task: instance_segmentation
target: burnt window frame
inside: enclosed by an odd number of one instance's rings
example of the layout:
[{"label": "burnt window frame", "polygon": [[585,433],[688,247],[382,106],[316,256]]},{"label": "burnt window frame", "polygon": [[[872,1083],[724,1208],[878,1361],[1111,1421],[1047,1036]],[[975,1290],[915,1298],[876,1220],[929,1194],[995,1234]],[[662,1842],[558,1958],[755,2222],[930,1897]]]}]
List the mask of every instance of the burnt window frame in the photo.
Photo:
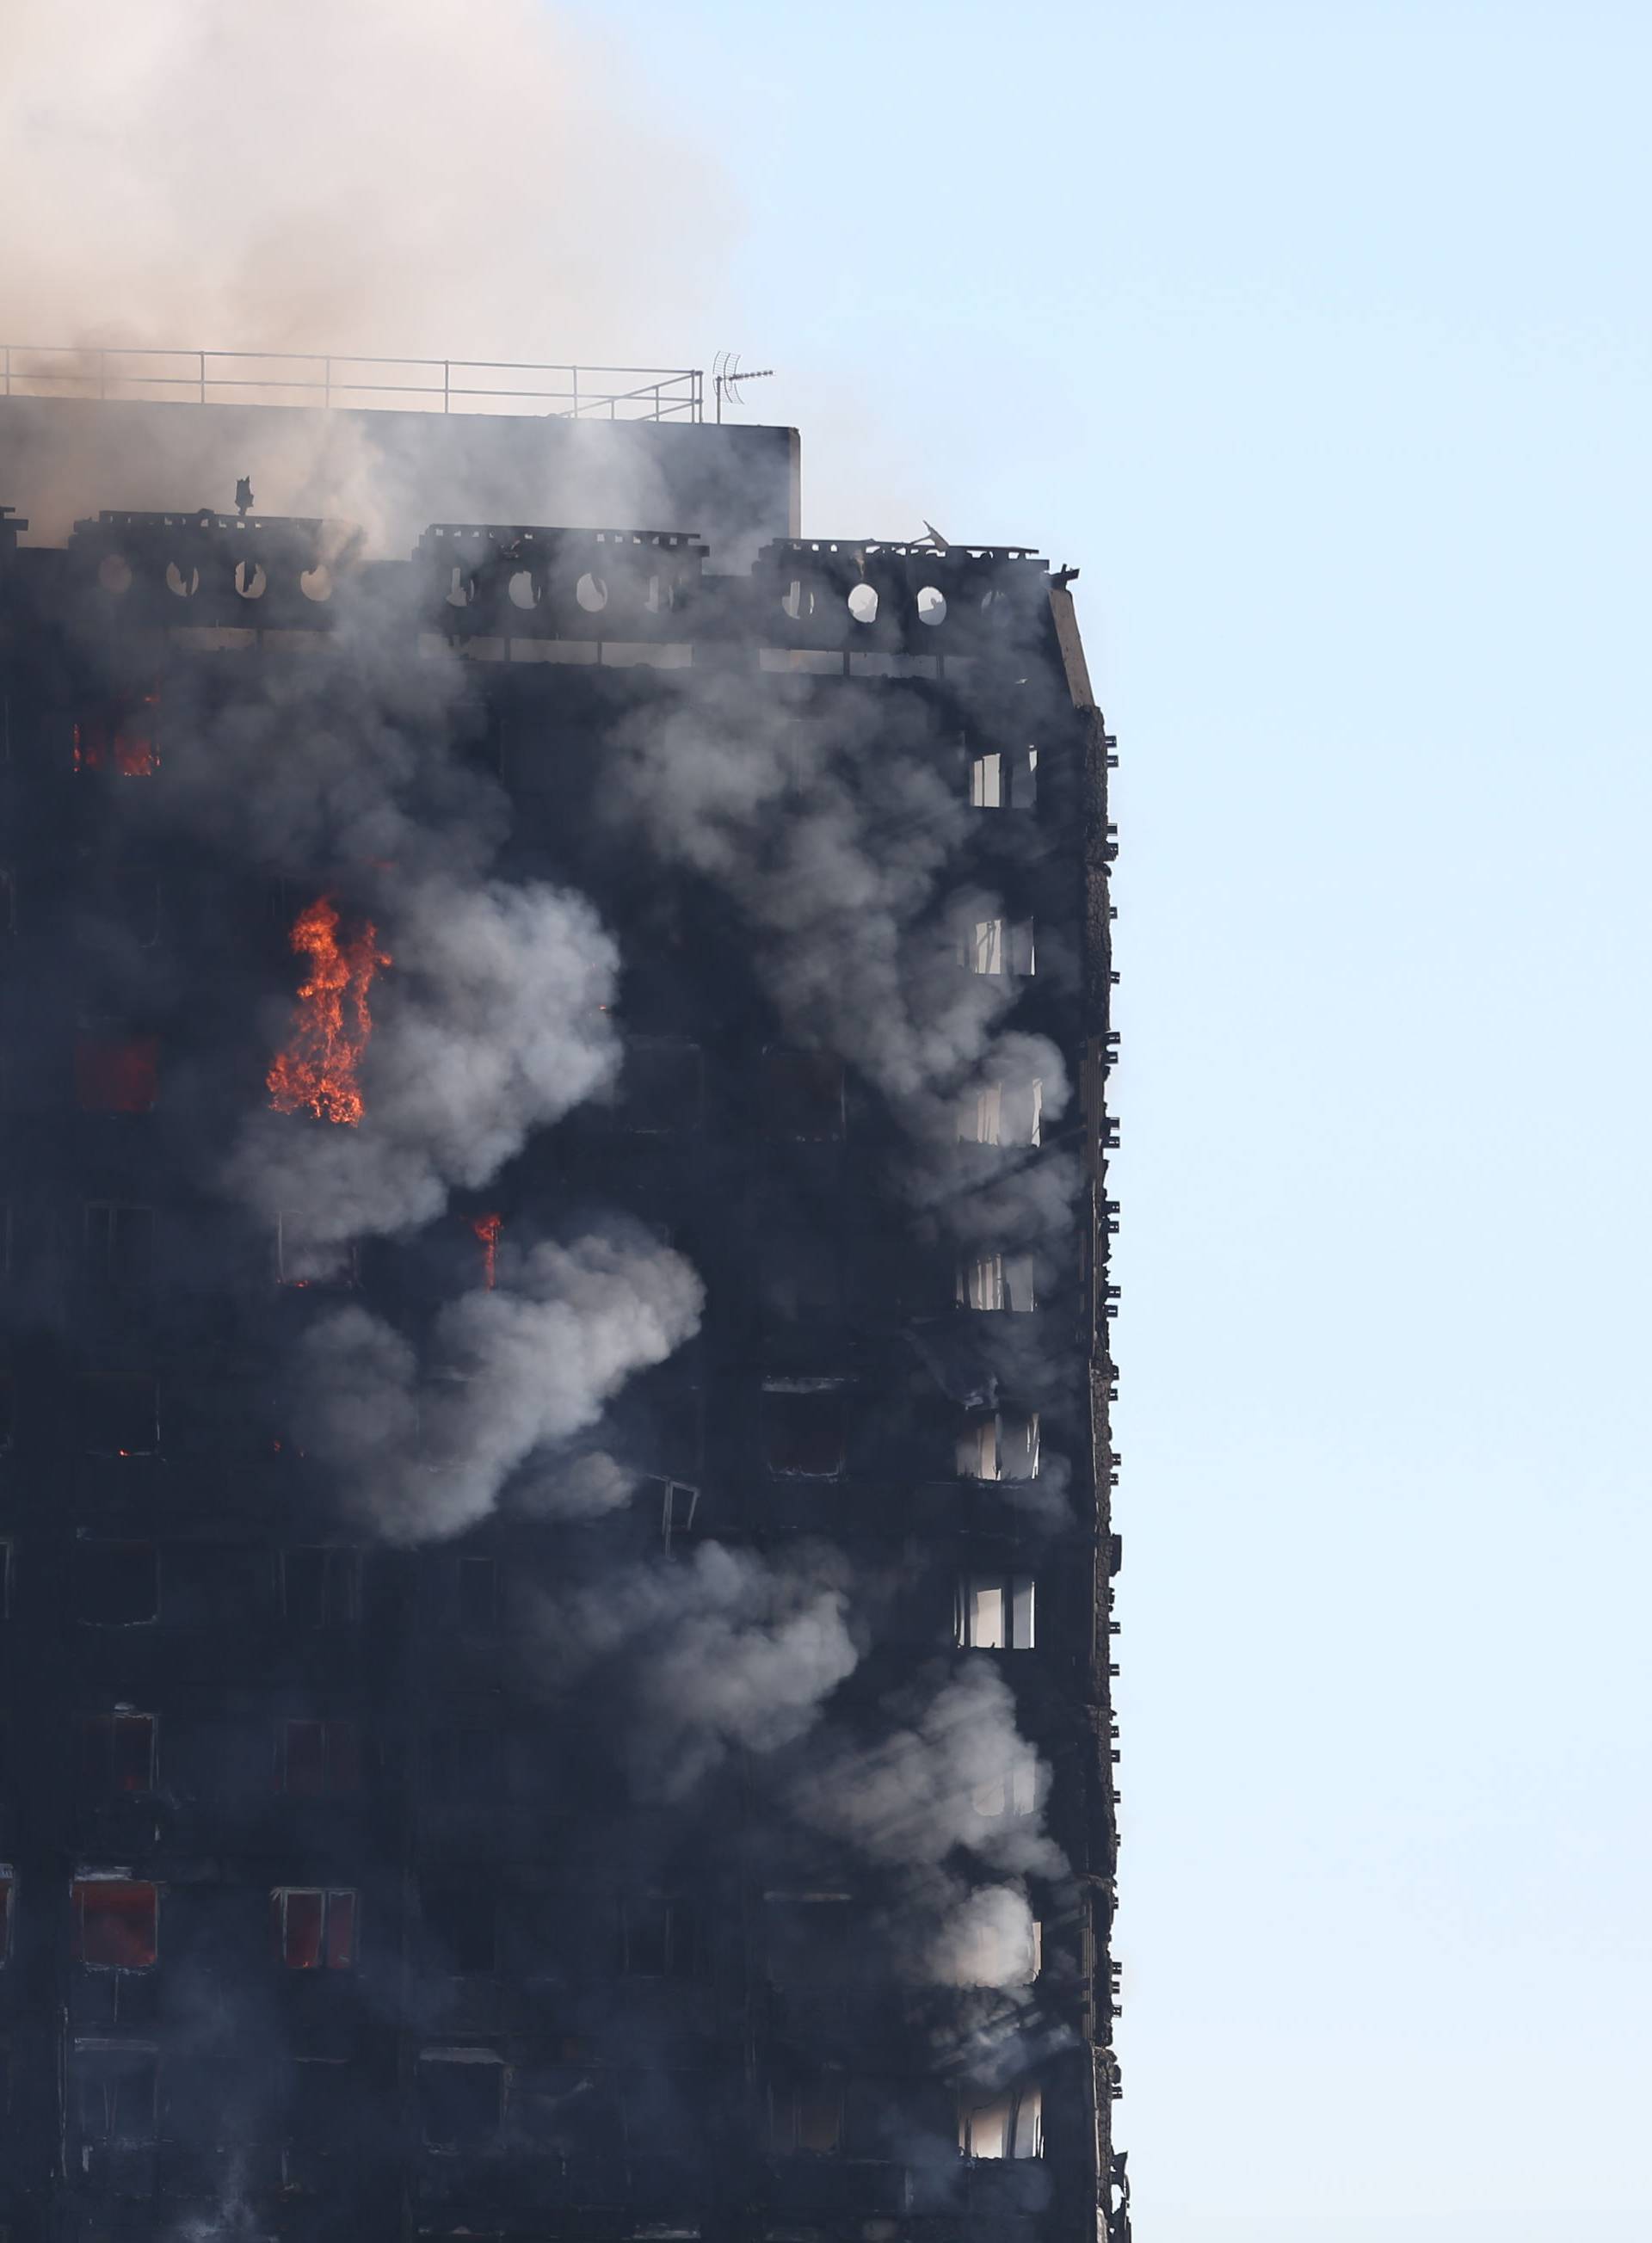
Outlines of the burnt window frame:
[{"label": "burnt window frame", "polygon": [[[161,2103],[161,2051],[156,2044],[77,2038],[72,2046],[71,2076],[75,2140],[82,2147],[110,2150],[150,2147],[158,2139]],[[114,2119],[118,2105],[111,2100],[107,2084],[104,2088],[105,2121],[95,2131],[86,2128],[87,2089],[93,2084],[83,2066],[88,2058],[111,2058],[111,2071],[148,2071],[147,2112],[136,2132],[123,2132]]]},{"label": "burnt window frame", "polygon": [[[124,1705],[79,1714],[77,1723],[77,1783],[82,1797],[99,1803],[152,1795],[158,1788],[159,1720],[158,1714]],[[132,1733],[141,1728],[145,1738],[142,1757],[143,1781],[133,1784],[120,1781],[123,1750],[122,1728]],[[130,1736],[124,1742],[128,1750],[136,1740]]]},{"label": "burnt window frame", "polygon": [[[705,1977],[706,1959],[703,1912],[693,1902],[675,1892],[624,1895],[616,1903],[616,1974],[630,1982],[691,1983]],[[659,1967],[651,1967],[657,1955]]]},{"label": "burnt window frame", "polygon": [[[764,1468],[775,1478],[817,1482],[836,1482],[847,1473],[852,1427],[848,1382],[833,1377],[815,1379],[772,1379],[763,1382],[759,1402],[759,1431]],[[833,1464],[790,1464],[776,1461],[776,1431],[786,1403],[799,1404],[811,1401],[833,1404],[839,1434]],[[791,1444],[793,1454],[806,1451],[807,1442]]]},{"label": "burnt window frame", "polygon": [[[360,1887],[285,1883],[270,1888],[270,1917],[273,1960],[284,1970],[302,1977],[328,1977],[354,1973],[360,1967],[362,1921]],[[317,1919],[314,1957],[312,1961],[294,1960],[293,1950],[294,1937],[293,1900],[315,1901]],[[341,1922],[344,1927],[342,1937],[338,1936]]]},{"label": "burnt window frame", "polygon": [[[415,2095],[421,2144],[426,2151],[438,2155],[467,2156],[486,2155],[500,2147],[506,2137],[509,2103],[509,2067],[496,2051],[469,2046],[446,2046],[421,2050],[415,2059]],[[455,2129],[451,2139],[431,2132],[432,2113],[424,2091],[427,2077],[433,2082],[437,2066],[461,2074],[490,2075],[496,2086],[495,2113],[491,2125],[475,2137]]]},{"label": "burnt window frame", "polygon": [[[354,1715],[290,1714],[278,1717],[275,1732],[275,1786],[278,1795],[286,1799],[332,1802],[359,1798],[364,1788],[365,1770],[361,1725]],[[295,1787],[292,1781],[293,1731],[314,1729],[319,1733],[319,1749],[314,1761],[321,1775],[318,1788]]]},{"label": "burnt window frame", "polygon": [[[138,1973],[157,1969],[160,1962],[159,1923],[163,1884],[153,1877],[135,1877],[124,1871],[118,1874],[84,1870],[77,1871],[71,1881],[71,1957],[84,1971]],[[146,1961],[88,1954],[88,1896],[118,1890],[148,1894],[151,1937]],[[118,1920],[123,1911],[109,1912]],[[138,1910],[127,1911],[135,1919]]]}]

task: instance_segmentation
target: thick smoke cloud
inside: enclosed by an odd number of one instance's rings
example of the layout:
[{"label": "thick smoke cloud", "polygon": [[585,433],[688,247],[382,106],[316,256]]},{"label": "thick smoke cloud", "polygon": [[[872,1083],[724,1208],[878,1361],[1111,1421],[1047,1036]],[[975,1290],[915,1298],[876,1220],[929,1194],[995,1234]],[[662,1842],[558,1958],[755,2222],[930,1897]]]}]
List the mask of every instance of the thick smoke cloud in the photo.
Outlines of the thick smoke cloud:
[{"label": "thick smoke cloud", "polygon": [[554,1680],[607,1667],[630,1702],[635,1775],[643,1791],[670,1801],[685,1797],[738,1748],[762,1755],[792,1744],[813,1727],[830,1693],[854,1670],[860,1654],[852,1630],[849,1570],[837,1553],[819,1547],[770,1562],[755,1553],[708,1542],[681,1564],[663,1561],[607,1577],[597,1591],[547,1603],[541,1616],[548,1672]]},{"label": "thick smoke cloud", "polygon": [[[303,1336],[297,1370],[294,1431],[306,1452],[333,1468],[351,1512],[388,1541],[415,1544],[459,1534],[489,1512],[514,1474],[535,1463],[534,1501],[542,1513],[557,1510],[551,1452],[599,1421],[604,1404],[634,1371],[662,1362],[698,1327],[702,1288],[688,1263],[635,1225],[590,1235],[566,1247],[549,1241],[513,1255],[500,1286],[461,1296],[442,1306],[422,1357],[406,1337],[362,1307],[348,1306],[318,1318]],[[578,1516],[591,1508],[594,1484],[588,1471],[571,1472],[565,1512]]]},{"label": "thick smoke cloud", "polygon": [[616,946],[585,899],[558,888],[489,880],[469,889],[434,877],[394,889],[382,933],[394,963],[374,989],[375,1027],[360,1071],[367,1112],[357,1127],[338,1127],[265,1111],[249,1117],[225,1173],[231,1188],[300,1250],[368,1235],[404,1232],[439,1216],[453,1187],[480,1188],[523,1145],[531,1131],[557,1119],[612,1077],[619,1053],[609,1012],[619,969]]}]

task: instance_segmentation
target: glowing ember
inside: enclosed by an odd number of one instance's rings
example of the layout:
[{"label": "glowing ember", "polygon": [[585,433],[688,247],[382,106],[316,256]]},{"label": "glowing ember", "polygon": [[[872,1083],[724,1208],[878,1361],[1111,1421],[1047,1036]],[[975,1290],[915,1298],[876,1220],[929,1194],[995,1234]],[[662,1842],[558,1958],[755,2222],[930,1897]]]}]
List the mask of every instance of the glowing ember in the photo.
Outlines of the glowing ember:
[{"label": "glowing ember", "polygon": [[487,1289],[493,1290],[496,1283],[496,1263],[498,1243],[502,1229],[502,1217],[498,1213],[489,1213],[475,1218],[472,1227],[475,1236],[482,1244],[483,1254],[484,1280]]},{"label": "glowing ember", "polygon": [[307,1109],[319,1118],[354,1127],[361,1120],[364,1107],[355,1073],[372,1030],[368,996],[376,968],[392,962],[378,947],[376,928],[369,922],[343,942],[339,940],[339,913],[330,899],[323,896],[301,911],[289,935],[293,951],[308,960],[308,973],[300,986],[291,1035],[270,1068],[266,1082],[273,1108],[285,1114]]}]

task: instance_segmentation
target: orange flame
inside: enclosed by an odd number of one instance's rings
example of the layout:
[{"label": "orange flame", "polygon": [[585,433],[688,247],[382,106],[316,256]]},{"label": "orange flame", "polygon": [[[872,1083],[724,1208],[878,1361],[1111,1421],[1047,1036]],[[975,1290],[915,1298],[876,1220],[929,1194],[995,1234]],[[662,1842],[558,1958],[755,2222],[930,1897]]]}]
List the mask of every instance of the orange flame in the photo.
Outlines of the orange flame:
[{"label": "orange flame", "polygon": [[142,692],[98,708],[73,725],[72,761],[76,771],[112,770],[118,777],[154,776],[161,762],[157,734],[160,690],[158,682]]},{"label": "orange flame", "polygon": [[502,1229],[502,1216],[497,1213],[490,1213],[475,1217],[472,1224],[473,1231],[482,1245],[485,1286],[489,1290],[494,1290],[496,1283],[496,1263],[498,1243]]},{"label": "orange flame", "polygon": [[304,1108],[319,1118],[354,1127],[364,1111],[355,1073],[372,1030],[368,995],[376,968],[392,962],[379,948],[375,927],[369,921],[341,944],[338,937],[339,914],[330,898],[323,896],[304,908],[293,924],[289,939],[293,952],[308,959],[308,973],[300,986],[289,1041],[273,1061],[266,1081],[274,1109],[288,1114]]}]

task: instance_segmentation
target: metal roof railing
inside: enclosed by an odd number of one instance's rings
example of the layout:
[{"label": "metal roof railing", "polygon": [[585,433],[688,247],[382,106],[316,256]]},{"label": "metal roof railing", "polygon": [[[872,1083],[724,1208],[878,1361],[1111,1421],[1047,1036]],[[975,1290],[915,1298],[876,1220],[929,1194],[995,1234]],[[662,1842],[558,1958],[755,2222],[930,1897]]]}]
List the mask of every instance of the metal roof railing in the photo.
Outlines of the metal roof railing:
[{"label": "metal roof railing", "polygon": [[156,399],[488,414],[540,414],[555,417],[651,421],[704,419],[703,370],[547,365],[509,361],[462,361],[328,354],[0,344],[0,392],[8,396],[78,396],[111,400]]}]

